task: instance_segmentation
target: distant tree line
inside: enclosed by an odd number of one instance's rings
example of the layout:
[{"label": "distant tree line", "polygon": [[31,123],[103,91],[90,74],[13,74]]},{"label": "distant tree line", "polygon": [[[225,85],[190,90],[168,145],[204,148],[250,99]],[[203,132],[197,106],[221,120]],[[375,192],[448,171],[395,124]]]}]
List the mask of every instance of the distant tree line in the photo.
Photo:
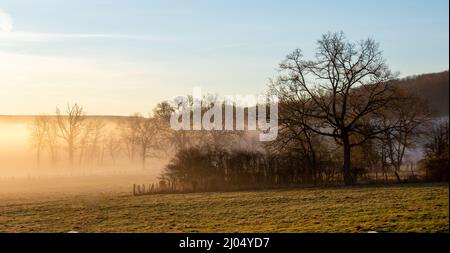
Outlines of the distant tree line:
[{"label": "distant tree line", "polygon": [[118,159],[127,159],[131,164],[139,163],[141,167],[145,168],[147,159],[153,157],[160,157],[163,153],[162,128],[155,117],[145,117],[137,113],[130,116],[116,119],[114,123],[107,122],[103,119],[87,116],[82,106],[75,104],[68,104],[64,112],[57,108],[55,115],[38,115],[30,126],[31,142],[36,154],[36,164],[40,168],[44,157],[49,157],[50,162],[53,167],[67,167],[71,168],[113,166]]}]

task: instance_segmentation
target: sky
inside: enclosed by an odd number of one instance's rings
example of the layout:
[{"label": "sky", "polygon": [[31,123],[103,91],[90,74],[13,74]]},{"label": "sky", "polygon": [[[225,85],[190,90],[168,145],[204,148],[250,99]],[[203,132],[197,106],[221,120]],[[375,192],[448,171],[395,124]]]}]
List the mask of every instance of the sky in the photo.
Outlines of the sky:
[{"label": "sky", "polygon": [[179,95],[192,94],[193,87],[198,86],[205,92],[227,95],[263,94],[270,79],[277,75],[277,67],[287,54],[299,47],[307,57],[313,57],[317,41],[323,33],[344,31],[350,41],[357,41],[370,37],[379,42],[387,62],[393,71],[399,71],[402,76],[443,71],[449,69],[449,0],[380,0],[309,1],[221,0],[198,1],[190,0],[140,1],[74,0],[70,1],[54,0],[0,0],[0,115],[20,115],[53,114],[56,106],[63,107],[68,103],[80,103],[90,115],[129,115],[134,112],[149,113],[157,102]]}]

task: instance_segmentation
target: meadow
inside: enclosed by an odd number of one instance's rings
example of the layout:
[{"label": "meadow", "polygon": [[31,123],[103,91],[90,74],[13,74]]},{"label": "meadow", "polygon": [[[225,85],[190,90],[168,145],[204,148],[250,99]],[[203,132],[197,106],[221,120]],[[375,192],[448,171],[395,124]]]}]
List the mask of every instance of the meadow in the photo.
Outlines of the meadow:
[{"label": "meadow", "polygon": [[383,232],[449,232],[449,191],[448,184],[407,184],[403,185],[335,187],[315,187],[311,188],[232,192],[221,192],[178,194],[163,194],[135,196],[128,192],[114,193],[87,193],[72,195],[47,195],[24,197],[0,195],[0,232],[67,232],[71,231],[84,232],[355,232],[366,233],[370,231]]}]

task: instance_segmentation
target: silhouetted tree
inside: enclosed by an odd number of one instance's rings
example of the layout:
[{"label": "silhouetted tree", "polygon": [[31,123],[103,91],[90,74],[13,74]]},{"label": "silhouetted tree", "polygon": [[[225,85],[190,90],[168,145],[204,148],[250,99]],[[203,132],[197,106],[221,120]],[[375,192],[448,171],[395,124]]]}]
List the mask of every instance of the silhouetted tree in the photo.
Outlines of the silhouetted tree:
[{"label": "silhouetted tree", "polygon": [[147,158],[152,157],[160,157],[163,150],[163,140],[161,132],[164,131],[162,122],[159,118],[151,117],[144,117],[137,113],[135,113],[127,119],[126,123],[121,125],[121,137],[125,145],[127,153],[130,159],[134,159],[135,154],[140,157],[142,168],[145,168]]},{"label": "silhouetted tree", "polygon": [[[428,126],[429,118],[429,114],[427,104],[423,100],[418,97],[410,95],[406,90],[399,90],[396,91],[404,94],[399,94],[398,98],[386,112],[384,112],[385,118],[383,119],[383,123],[387,129],[380,138],[382,142],[382,148],[385,152],[384,158],[387,159],[386,164],[391,167],[399,183],[402,181],[398,173],[402,166],[406,150],[410,148],[414,148],[420,137],[425,132],[424,127]],[[392,121],[397,121],[398,123],[393,127],[389,127]]]},{"label": "silhouetted tree", "polygon": [[434,123],[429,134],[429,141],[425,145],[425,151],[426,155],[425,160],[425,164],[426,176],[428,180],[435,181],[448,181],[449,177],[449,125],[448,120],[439,120]]},{"label": "silhouetted tree", "polygon": [[35,118],[32,125],[30,126],[31,132],[31,139],[33,147],[36,149],[36,162],[38,167],[40,167],[41,161],[41,157],[44,149],[46,145],[47,136],[50,126],[50,120],[49,116],[44,115],[40,115]]},{"label": "silhouetted tree", "polygon": [[394,76],[387,66],[377,43],[371,39],[364,40],[358,43],[349,43],[342,32],[325,34],[319,41],[315,60],[305,60],[299,48],[289,55],[280,65],[281,76],[271,85],[272,92],[278,96],[281,102],[286,105],[285,109],[290,111],[289,118],[284,119],[284,124],[299,126],[315,133],[333,138],[337,143],[343,147],[343,167],[344,183],[349,184],[354,183],[351,174],[351,149],[378,135],[392,127],[380,124],[379,112],[388,107],[395,98],[392,85],[390,83]]},{"label": "silhouetted tree", "polygon": [[117,157],[120,153],[121,149],[121,144],[120,139],[116,137],[116,133],[112,131],[111,130],[107,136],[107,144],[106,142],[108,153],[109,155],[112,160],[113,164],[115,164]]},{"label": "silhouetted tree", "polygon": [[59,131],[60,136],[65,142],[68,154],[69,162],[70,166],[73,166],[75,153],[80,136],[82,134],[84,127],[85,113],[82,107],[77,104],[71,105],[68,104],[66,110],[63,115],[58,107],[56,110],[57,120]]}]

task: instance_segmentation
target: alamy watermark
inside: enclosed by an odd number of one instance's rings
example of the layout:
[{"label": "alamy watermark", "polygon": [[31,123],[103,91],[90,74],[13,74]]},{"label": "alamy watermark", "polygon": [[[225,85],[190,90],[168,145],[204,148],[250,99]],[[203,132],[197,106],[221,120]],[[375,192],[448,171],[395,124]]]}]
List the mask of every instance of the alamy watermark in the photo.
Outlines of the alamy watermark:
[{"label": "alamy watermark", "polygon": [[[201,90],[199,87],[194,87],[193,92],[192,99],[188,96],[178,96],[169,101],[172,107],[177,109],[171,114],[170,123],[171,128],[175,130],[220,130],[235,131],[252,130],[259,131],[259,141],[272,141],[276,139],[278,134],[278,96],[250,95],[243,96],[239,95],[228,95],[221,97],[202,97]],[[245,119],[245,114],[247,114],[247,122]]]}]

